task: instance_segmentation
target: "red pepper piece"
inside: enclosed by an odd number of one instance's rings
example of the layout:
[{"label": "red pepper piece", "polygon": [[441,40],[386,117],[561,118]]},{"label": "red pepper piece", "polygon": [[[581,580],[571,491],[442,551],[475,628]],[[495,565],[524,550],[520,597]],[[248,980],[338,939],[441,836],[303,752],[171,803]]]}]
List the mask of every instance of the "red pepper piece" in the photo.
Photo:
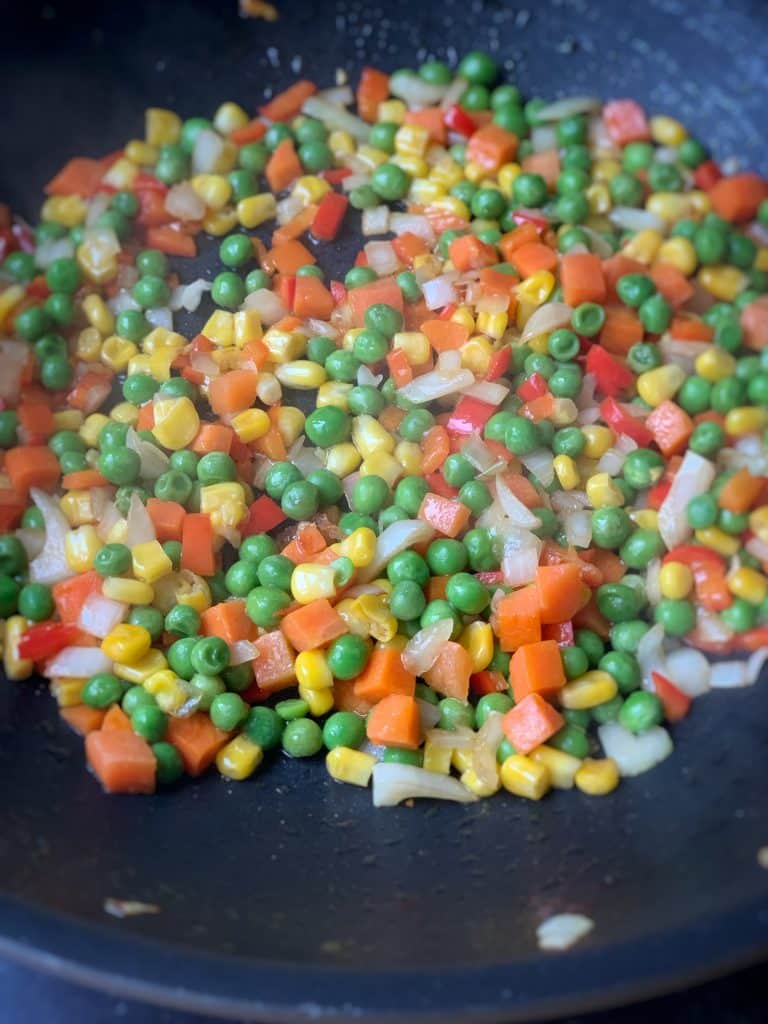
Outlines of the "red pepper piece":
[{"label": "red pepper piece", "polygon": [[343,283],[339,281],[333,280],[330,283],[330,290],[334,301],[337,305],[344,301],[346,297],[346,289]]},{"label": "red pepper piece", "polygon": [[479,696],[485,695],[490,693],[505,692],[508,690],[508,684],[501,672],[490,670],[484,670],[470,675],[470,688],[473,693]]},{"label": "red pepper piece", "polygon": [[722,173],[717,163],[713,160],[707,160],[696,168],[694,175],[694,181],[697,187],[705,191],[709,191],[722,177]]},{"label": "red pepper piece", "polygon": [[29,626],[22,635],[18,644],[18,653],[20,657],[37,661],[51,657],[77,641],[82,633],[77,625],[53,622],[44,622]]},{"label": "red pepper piece", "polygon": [[486,379],[491,382],[505,375],[510,366],[512,353],[512,346],[508,345],[493,354],[490,361],[488,370],[486,374]]},{"label": "red pepper piece", "polygon": [[449,130],[469,138],[476,131],[478,126],[472,117],[461,107],[457,104],[454,104],[447,108],[443,116],[444,123]]},{"label": "red pepper piece", "polygon": [[592,345],[587,353],[586,362],[586,371],[595,375],[598,391],[605,395],[614,397],[630,388],[634,380],[634,375],[626,366],[609,353],[601,345]]},{"label": "red pepper piece", "polygon": [[530,402],[535,398],[542,397],[549,393],[546,379],[538,373],[534,372],[524,381],[520,385],[517,390],[517,395],[525,402]]},{"label": "red pepper piece", "polygon": [[251,504],[247,516],[240,528],[240,532],[243,537],[258,533],[267,532],[284,522],[286,517],[279,505],[267,495],[262,495]]},{"label": "red pepper piece", "polygon": [[600,405],[600,414],[603,420],[618,434],[624,434],[632,439],[641,447],[647,447],[653,442],[653,436],[642,421],[632,416],[612,397],[606,397]]},{"label": "red pepper piece", "polygon": [[459,493],[457,488],[453,487],[446,482],[441,471],[439,470],[432,473],[425,474],[425,478],[429,486],[430,491],[443,497],[448,498],[455,498]]},{"label": "red pepper piece", "polygon": [[481,431],[491,417],[496,411],[496,406],[469,396],[464,396],[459,402],[450,417],[446,425],[448,432],[453,434],[466,435]]},{"label": "red pepper piece", "polygon": [[336,237],[349,204],[348,198],[336,192],[329,192],[324,196],[319,205],[311,226],[311,233],[317,240],[330,241]]},{"label": "red pepper piece", "polygon": [[677,687],[667,677],[656,671],[652,671],[651,675],[655,690],[663,706],[666,719],[673,723],[678,721],[687,715],[691,705],[691,698]]},{"label": "red pepper piece", "polygon": [[542,625],[542,640],[555,640],[559,647],[570,646],[574,644],[574,630],[572,621],[569,620],[564,622]]}]

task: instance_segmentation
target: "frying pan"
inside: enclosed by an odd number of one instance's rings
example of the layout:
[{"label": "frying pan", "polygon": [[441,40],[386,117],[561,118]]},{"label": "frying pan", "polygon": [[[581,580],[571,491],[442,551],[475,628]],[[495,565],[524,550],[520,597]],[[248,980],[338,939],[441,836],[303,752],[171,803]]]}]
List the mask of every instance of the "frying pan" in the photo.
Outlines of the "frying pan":
[{"label": "frying pan", "polygon": [[[768,874],[757,865],[757,849],[768,842],[765,688],[709,695],[675,731],[677,755],[604,800],[558,792],[538,806],[501,797],[466,807],[427,805],[373,812],[369,792],[333,785],[319,764],[277,759],[252,780],[236,787],[211,776],[155,798],[105,798],[83,768],[82,743],[61,724],[43,686],[32,681],[0,684],[0,951],[58,975],[158,1003],[257,1020],[521,1020],[581,1011],[679,987],[757,959],[768,952]],[[283,86],[300,73],[331,84],[337,67],[417,65],[427,54],[450,58],[476,46],[494,51],[527,94],[634,95],[651,108],[677,114],[723,158],[736,153],[765,172],[766,16],[761,2],[605,4],[576,0],[549,5],[479,2],[281,3],[278,23],[239,20],[232,3],[57,4],[34,1],[7,14],[0,63],[3,137],[0,196],[34,218],[42,184],[71,153],[98,155],[141,133],[143,107],[168,104],[186,115],[211,112],[223,98],[255,107],[268,85]],[[550,914],[581,911],[595,920],[594,932],[567,954],[543,954],[536,949],[535,927]],[[159,914],[115,920],[102,911],[107,897],[155,902]],[[331,257],[344,265],[344,244]]]}]

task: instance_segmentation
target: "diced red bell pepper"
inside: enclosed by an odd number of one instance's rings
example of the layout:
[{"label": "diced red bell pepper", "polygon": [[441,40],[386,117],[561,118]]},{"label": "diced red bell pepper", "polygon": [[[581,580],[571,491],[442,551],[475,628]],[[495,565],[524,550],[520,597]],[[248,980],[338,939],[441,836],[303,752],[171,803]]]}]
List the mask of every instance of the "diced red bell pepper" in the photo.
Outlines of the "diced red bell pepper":
[{"label": "diced red bell pepper", "polygon": [[470,690],[479,697],[490,693],[505,692],[509,689],[508,684],[501,672],[493,670],[484,670],[470,675]]},{"label": "diced red bell pepper", "polygon": [[717,163],[713,160],[708,160],[698,166],[694,172],[694,181],[697,187],[705,191],[709,191],[722,177],[722,173]]},{"label": "diced red bell pepper", "polygon": [[626,366],[599,345],[592,345],[587,353],[586,362],[586,370],[595,376],[598,391],[607,396],[615,397],[622,392],[628,390],[634,382],[634,375]]},{"label": "diced red bell pepper", "polygon": [[692,544],[683,544],[673,548],[665,554],[662,560],[663,564],[674,562],[682,563],[690,567],[693,572],[709,569],[710,571],[715,569],[724,571],[726,566],[724,557],[712,549],[702,545]]},{"label": "diced red bell pepper", "polygon": [[337,235],[349,204],[348,198],[336,192],[328,192],[321,200],[311,226],[311,233],[316,239],[324,241],[332,241]]},{"label": "diced red bell pepper", "polygon": [[457,104],[454,104],[447,108],[443,116],[443,120],[446,126],[449,130],[469,138],[476,131],[478,126],[472,117],[461,107]]},{"label": "diced red bell pepper", "polygon": [[505,375],[510,367],[512,353],[512,349],[510,345],[506,345],[492,355],[486,377],[487,381],[493,381]]},{"label": "diced red bell pepper", "polygon": [[605,104],[602,115],[604,124],[610,137],[615,144],[623,146],[632,141],[642,141],[650,139],[650,132],[648,122],[643,108],[632,99],[618,99]]},{"label": "diced red bell pepper", "polygon": [[281,277],[277,289],[276,289],[286,308],[293,310],[296,292],[296,275],[286,275]]},{"label": "diced red bell pepper", "polygon": [[4,261],[7,256],[18,249],[18,245],[11,229],[9,228],[0,229],[0,262]]},{"label": "diced red bell pepper", "polygon": [[600,414],[602,418],[616,433],[625,435],[629,437],[642,447],[647,447],[653,442],[653,436],[642,421],[632,416],[612,397],[606,397],[600,405]]},{"label": "diced red bell pepper", "polygon": [[731,606],[733,598],[726,581],[727,566],[725,559],[713,550],[697,544],[688,544],[675,547],[664,556],[663,563],[678,562],[687,565],[693,573],[695,597],[698,604],[710,611],[719,612]]},{"label": "diced red bell pepper", "polygon": [[35,248],[35,241],[33,232],[29,225],[17,218],[11,227],[11,231],[20,249],[27,253],[34,252]]},{"label": "diced red bell pepper", "polygon": [[658,511],[666,498],[671,488],[671,480],[662,479],[650,488],[647,497],[647,506],[651,509]]},{"label": "diced red bell pepper", "polygon": [[446,425],[448,432],[453,434],[466,435],[476,432],[480,432],[496,411],[496,406],[470,396],[464,396],[460,400],[450,417]]},{"label": "diced red bell pepper", "polygon": [[677,687],[664,675],[656,671],[652,671],[651,675],[655,691],[664,708],[665,718],[672,723],[677,722],[688,714],[691,704],[691,698]]},{"label": "diced red bell pepper", "polygon": [[448,320],[456,312],[457,306],[455,303],[450,303],[441,310],[438,315],[438,318],[442,320]]},{"label": "diced red bell pepper", "polygon": [[284,522],[286,517],[279,505],[267,495],[262,495],[251,504],[246,518],[239,528],[243,537],[258,533],[267,532]]},{"label": "diced red bell pepper", "polygon": [[732,649],[738,649],[746,651],[756,651],[763,647],[768,646],[768,626],[760,626],[737,635],[734,639]]},{"label": "diced red bell pepper", "polygon": [[530,223],[534,225],[540,233],[549,227],[549,220],[540,211],[522,208],[519,208],[512,213],[512,219],[516,225],[520,225],[526,223]]},{"label": "diced red bell pepper", "polygon": [[448,498],[455,498],[459,493],[457,488],[453,487],[446,482],[441,471],[439,470],[425,475],[430,491],[443,497]]},{"label": "diced red bell pepper", "polygon": [[74,643],[80,638],[81,632],[77,625],[54,622],[44,622],[30,625],[20,637],[18,645],[18,653],[21,658],[26,658],[35,661],[42,660],[53,656]]},{"label": "diced red bell pepper", "polygon": [[536,398],[541,397],[549,393],[548,385],[546,379],[540,374],[535,372],[521,383],[517,389],[517,395],[525,402],[529,402]]},{"label": "diced red bell pepper", "polygon": [[158,227],[169,223],[174,218],[166,211],[164,193],[157,190],[148,188],[135,191],[139,204],[139,212],[136,219],[137,223],[144,227]]},{"label": "diced red bell pepper", "polygon": [[563,622],[550,624],[542,624],[542,640],[555,640],[559,647],[571,646],[574,642],[574,630],[572,620]]},{"label": "diced red bell pepper", "polygon": [[322,171],[319,175],[333,185],[339,184],[346,178],[350,176],[353,172],[350,168],[344,167],[339,168],[332,168]]},{"label": "diced red bell pepper", "polygon": [[168,191],[168,187],[159,179],[143,169],[135,178],[132,186],[132,190],[137,192],[144,191],[153,191],[164,194]]}]

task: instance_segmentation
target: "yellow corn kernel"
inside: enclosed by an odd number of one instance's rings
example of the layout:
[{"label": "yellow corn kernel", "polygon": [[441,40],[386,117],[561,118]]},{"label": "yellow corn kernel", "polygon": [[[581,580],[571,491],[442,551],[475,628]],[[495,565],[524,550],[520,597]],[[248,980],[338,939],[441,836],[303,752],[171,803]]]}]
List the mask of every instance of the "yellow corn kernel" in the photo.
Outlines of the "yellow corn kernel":
[{"label": "yellow corn kernel", "polygon": [[503,337],[508,325],[508,314],[505,312],[490,313],[486,312],[482,312],[477,315],[476,326],[477,331],[498,341]]},{"label": "yellow corn kernel", "polygon": [[225,207],[224,209],[207,212],[202,221],[203,231],[216,237],[220,237],[229,233],[235,228],[238,222],[238,216],[234,207]]},{"label": "yellow corn kernel", "polygon": [[124,372],[127,368],[131,358],[138,354],[138,348],[135,343],[116,335],[112,335],[104,341],[101,347],[100,360],[117,373]]},{"label": "yellow corn kernel", "polygon": [[326,450],[326,460],[325,464],[327,469],[342,478],[357,470],[362,460],[361,456],[353,444],[347,442],[332,446]]},{"label": "yellow corn kernel", "polygon": [[18,653],[18,644],[27,627],[27,619],[20,615],[12,615],[6,619],[3,648],[3,661],[6,678],[15,681],[26,679],[31,675],[34,669],[34,664],[32,660],[20,657]]},{"label": "yellow corn kernel", "polygon": [[173,111],[161,108],[148,108],[145,112],[145,141],[152,146],[161,146],[175,143],[179,140],[182,125],[181,118]]},{"label": "yellow corn kernel", "polygon": [[92,568],[95,557],[102,545],[94,527],[90,525],[82,525],[66,534],[64,542],[65,558],[69,567],[74,572],[84,572]]},{"label": "yellow corn kernel", "polygon": [[539,800],[548,792],[552,784],[549,768],[545,765],[537,762],[526,756],[514,754],[506,758],[500,767],[500,778],[502,786],[514,795],[533,800]]},{"label": "yellow corn kernel", "polygon": [[125,518],[120,518],[112,527],[109,531],[106,540],[109,543],[125,543],[127,535],[127,522]]},{"label": "yellow corn kernel", "polygon": [[529,754],[530,759],[548,769],[553,787],[559,789],[569,789],[573,788],[575,777],[582,764],[581,760],[563,751],[547,745],[541,745]]},{"label": "yellow corn kernel", "polygon": [[188,397],[181,397],[156,400],[153,405],[154,415],[153,433],[160,444],[173,452],[188,447],[197,435],[200,425],[199,416],[193,403]]},{"label": "yellow corn kernel", "polygon": [[332,688],[324,688],[316,689],[300,685],[298,688],[299,697],[307,702],[310,715],[314,717],[320,717],[326,714],[334,708],[334,696]]},{"label": "yellow corn kernel", "polygon": [[347,351],[352,351],[357,337],[364,333],[364,328],[352,328],[346,331],[342,339],[342,348]]},{"label": "yellow corn kernel", "polygon": [[460,182],[463,178],[463,171],[461,165],[448,155],[444,154],[438,160],[431,169],[429,176],[431,180],[443,185],[446,189],[450,189]]},{"label": "yellow corn kernel", "polygon": [[218,108],[213,119],[213,125],[217,132],[222,135],[229,135],[233,132],[249,123],[250,117],[243,108],[236,102],[228,101],[221,104]]},{"label": "yellow corn kernel", "polygon": [[299,652],[296,656],[294,668],[299,685],[315,690],[333,687],[334,679],[327,662],[326,655],[323,650],[307,650]]},{"label": "yellow corn kernel", "polygon": [[114,330],[114,317],[111,311],[100,296],[94,293],[90,293],[82,302],[82,309],[89,323],[94,327],[103,335],[111,334]]},{"label": "yellow corn kernel", "polygon": [[651,137],[653,141],[662,146],[679,146],[688,136],[687,131],[680,121],[665,115],[658,115],[651,118],[649,122]]},{"label": "yellow corn kernel", "polygon": [[305,353],[307,340],[305,336],[297,331],[288,331],[270,328],[264,335],[262,340],[269,350],[272,361],[282,364],[297,360]]},{"label": "yellow corn kernel", "polygon": [[691,204],[687,194],[674,192],[657,192],[650,195],[646,201],[646,209],[650,212],[664,220],[670,224],[691,214]]},{"label": "yellow corn kernel", "polygon": [[451,755],[451,764],[458,772],[462,773],[468,770],[472,767],[472,754],[470,748],[453,748]]},{"label": "yellow corn kernel", "polygon": [[276,405],[282,399],[282,387],[276,377],[271,373],[267,371],[263,371],[259,373],[257,381],[257,397],[259,401],[268,406]]},{"label": "yellow corn kernel", "polygon": [[559,699],[561,705],[567,709],[574,710],[589,709],[612,699],[616,696],[618,690],[616,682],[609,673],[601,670],[592,670],[567,683],[560,692]]},{"label": "yellow corn kernel", "polygon": [[242,310],[235,313],[233,317],[233,337],[234,343],[237,348],[242,348],[244,345],[253,340],[259,340],[263,335],[261,320],[258,312],[251,310]]},{"label": "yellow corn kernel", "polygon": [[218,753],[216,757],[216,766],[222,776],[234,781],[242,781],[250,777],[263,761],[263,751],[261,747],[250,739],[244,733],[237,736],[225,745]]},{"label": "yellow corn kernel", "polygon": [[57,703],[58,707],[63,708],[72,707],[82,703],[82,691],[87,679],[80,677],[62,677],[51,680],[50,691]]},{"label": "yellow corn kernel", "polygon": [[428,338],[422,332],[414,331],[396,333],[392,339],[392,346],[405,352],[408,362],[412,366],[417,366],[424,363],[430,358],[431,348]]},{"label": "yellow corn kernel", "polygon": [[105,284],[114,278],[117,273],[118,266],[115,254],[97,239],[93,239],[83,243],[76,249],[76,258],[78,265],[86,278],[91,283],[97,285]]},{"label": "yellow corn kernel", "polygon": [[450,318],[451,322],[462,324],[467,330],[471,332],[475,330],[475,318],[473,313],[469,306],[465,305],[461,305],[452,313]]},{"label": "yellow corn kernel", "polygon": [[200,490],[200,511],[209,515],[215,531],[224,528],[236,528],[245,516],[247,512],[244,489],[242,483],[236,482],[225,482],[204,486]]},{"label": "yellow corn kernel", "polygon": [[768,505],[762,505],[752,511],[749,517],[749,529],[761,540],[768,543]]},{"label": "yellow corn kernel", "polygon": [[664,598],[677,600],[686,598],[691,591],[694,581],[691,569],[683,563],[673,561],[663,565],[659,573],[659,587]]},{"label": "yellow corn kernel", "polygon": [[617,159],[610,157],[601,157],[594,161],[592,169],[593,178],[597,181],[602,182],[610,182],[622,169],[622,165]]},{"label": "yellow corn kernel", "polygon": [[19,302],[24,298],[26,293],[24,288],[20,285],[11,285],[0,292],[0,324],[4,321]]},{"label": "yellow corn kernel", "polygon": [[102,582],[102,591],[103,595],[117,601],[123,602],[130,605],[147,605],[152,603],[155,593],[153,587],[149,584],[138,580],[126,579],[119,577],[109,577]]},{"label": "yellow corn kernel", "polygon": [[180,710],[189,698],[189,694],[182,681],[172,670],[164,668],[149,675],[143,682],[144,689],[154,697],[159,708],[167,714],[174,714]]},{"label": "yellow corn kernel", "polygon": [[501,787],[501,780],[499,775],[498,768],[494,770],[491,780],[481,779],[477,774],[474,767],[470,767],[462,772],[460,779],[463,785],[479,798],[486,798],[491,796],[498,792]]},{"label": "yellow corn kernel", "polygon": [[476,621],[466,626],[459,639],[459,643],[463,646],[469,655],[472,663],[472,672],[476,673],[486,669],[492,660],[494,643],[493,638],[493,632],[490,624],[480,621]]},{"label": "yellow corn kernel", "polygon": [[577,466],[572,457],[562,454],[556,456],[553,462],[553,467],[559,483],[564,490],[572,490],[578,487],[581,481],[580,475]]},{"label": "yellow corn kernel", "polygon": [[426,153],[429,143],[429,133],[424,127],[414,124],[404,124],[396,131],[394,142],[396,154],[409,155],[419,157],[423,157]]},{"label": "yellow corn kernel", "polygon": [[159,155],[158,148],[142,140],[131,140],[126,144],[124,152],[127,159],[136,164],[143,166],[151,166],[156,163]]},{"label": "yellow corn kernel", "polygon": [[227,178],[219,174],[199,174],[190,179],[190,183],[197,194],[205,203],[208,209],[215,212],[221,211],[227,206],[232,194],[232,188]]},{"label": "yellow corn kernel", "polygon": [[754,269],[765,272],[768,271],[768,246],[762,246],[758,248],[756,259],[754,263]]},{"label": "yellow corn kernel", "polygon": [[396,446],[394,452],[394,457],[402,468],[404,476],[416,476],[421,474],[423,463],[423,454],[418,444],[406,441],[401,441]]},{"label": "yellow corn kernel", "polygon": [[768,581],[763,574],[749,567],[741,567],[729,575],[727,579],[728,588],[735,597],[741,598],[752,604],[760,604],[768,595]]},{"label": "yellow corn kernel", "polygon": [[610,191],[607,185],[603,182],[595,182],[587,187],[585,191],[585,195],[589,205],[590,212],[594,215],[600,215],[605,214],[612,209],[612,200]]},{"label": "yellow corn kernel", "polygon": [[438,745],[428,738],[424,744],[423,753],[423,766],[425,770],[439,774],[448,775],[451,768],[453,749],[448,746]]},{"label": "yellow corn kernel", "polygon": [[158,540],[135,544],[132,550],[132,570],[135,577],[142,582],[152,584],[157,580],[171,572],[173,568],[172,562]]},{"label": "yellow corn kernel", "polygon": [[383,478],[392,489],[399,479],[404,475],[402,465],[394,455],[384,451],[378,451],[365,458],[360,466],[360,476],[377,475]]},{"label": "yellow corn kernel", "polygon": [[262,193],[240,200],[236,206],[236,215],[240,224],[247,229],[255,228],[276,216],[276,197],[271,193]]},{"label": "yellow corn kernel", "polygon": [[593,508],[618,507],[622,506],[625,501],[624,494],[614,482],[608,473],[596,473],[587,480],[585,487],[586,493]]},{"label": "yellow corn kernel", "polygon": [[606,795],[616,789],[619,783],[619,774],[616,762],[609,758],[599,759],[586,758],[582,764],[574,779],[577,789],[588,795]]},{"label": "yellow corn kernel", "polygon": [[275,375],[283,386],[299,390],[317,390],[327,379],[327,374],[325,368],[319,364],[310,360],[296,359],[278,365],[275,370]]},{"label": "yellow corn kernel", "polygon": [[531,350],[537,354],[546,354],[548,351],[548,334],[539,334],[529,339],[528,346]]},{"label": "yellow corn kernel", "polygon": [[487,172],[484,166],[472,161],[467,161],[464,167],[464,174],[467,179],[474,184],[479,185],[487,175]]},{"label": "yellow corn kernel", "polygon": [[394,638],[397,632],[398,624],[397,619],[390,613],[387,598],[380,595],[363,595],[358,599],[359,609],[368,621],[369,634],[375,639],[381,642],[389,642]]},{"label": "yellow corn kernel", "polygon": [[399,99],[389,99],[378,104],[377,112],[377,120],[380,122],[388,122],[398,124],[403,124],[407,113],[407,108],[404,102]]},{"label": "yellow corn kernel", "polygon": [[715,346],[711,346],[699,355],[695,362],[696,373],[713,383],[733,375],[735,371],[736,362],[734,357],[723,349]]},{"label": "yellow corn kernel", "polygon": [[149,366],[152,376],[155,380],[163,382],[171,378],[171,366],[177,354],[171,349],[165,349],[156,352],[149,357]]},{"label": "yellow corn kernel", "polygon": [[477,375],[483,375],[488,371],[494,351],[493,345],[484,335],[476,335],[469,338],[467,342],[459,348],[462,367],[470,370]]},{"label": "yellow corn kernel", "polygon": [[360,608],[358,599],[351,599],[347,598],[339,602],[335,607],[336,610],[344,621],[348,631],[356,635],[367,637],[369,634],[369,625],[367,617],[364,615]]},{"label": "yellow corn kernel", "polygon": [[449,195],[440,198],[431,205],[431,209],[440,211],[467,220],[471,217],[471,213],[466,203],[454,196]]},{"label": "yellow corn kernel", "polygon": [[380,643],[379,646],[386,649],[391,649],[399,651],[401,653],[406,647],[409,639],[401,634],[397,634],[389,641]]},{"label": "yellow corn kernel", "polygon": [[102,178],[102,182],[107,185],[119,190],[123,190],[130,189],[139,173],[140,167],[129,159],[123,157],[116,160]]},{"label": "yellow corn kernel", "polygon": [[326,767],[330,776],[337,781],[343,782],[364,787],[369,783],[376,760],[375,756],[351,748],[339,746],[329,751],[326,757]]},{"label": "yellow corn kernel", "polygon": [[71,527],[76,527],[96,522],[97,518],[93,508],[92,497],[90,490],[72,490],[63,495],[59,502],[59,506]]},{"label": "yellow corn kernel", "polygon": [[188,570],[181,570],[174,578],[174,584],[173,595],[170,607],[175,603],[188,604],[196,610],[201,613],[211,606],[212,601],[209,586],[204,578]]},{"label": "yellow corn kernel", "polygon": [[384,451],[392,454],[395,446],[395,439],[373,416],[362,414],[354,418],[352,430],[352,442],[365,459],[376,452]]},{"label": "yellow corn kernel", "polygon": [[425,159],[417,156],[413,156],[405,154],[396,153],[388,158],[389,161],[398,166],[405,171],[413,178],[425,178],[429,173],[429,166]]},{"label": "yellow corn kernel", "polygon": [[655,407],[672,398],[683,384],[686,376],[685,372],[678,364],[670,363],[639,374],[636,384],[640,397],[651,406]]},{"label": "yellow corn kernel", "polygon": [[516,313],[516,324],[519,330],[523,328],[535,310],[549,299],[555,285],[555,277],[548,271],[542,270],[534,274],[519,285],[517,289],[518,301]]},{"label": "yellow corn kernel", "polygon": [[409,190],[408,196],[411,202],[421,205],[429,205],[446,194],[446,187],[440,183],[429,178],[414,178],[411,183]]},{"label": "yellow corn kernel", "polygon": [[570,398],[555,398],[553,404],[553,410],[551,418],[554,425],[559,427],[573,423],[578,417],[579,411],[575,403]]},{"label": "yellow corn kernel", "polygon": [[53,414],[54,423],[56,430],[70,430],[77,432],[82,427],[84,420],[83,414],[80,410],[70,409],[62,410]]},{"label": "yellow corn kernel", "polygon": [[101,649],[111,660],[124,664],[131,665],[141,660],[151,648],[151,635],[147,629],[137,625],[122,623],[117,626],[102,640]]},{"label": "yellow corn kernel", "polygon": [[235,415],[230,423],[240,441],[247,444],[264,436],[270,430],[271,422],[267,413],[259,409],[249,409]]},{"label": "yellow corn kernel", "polygon": [[352,135],[345,131],[341,131],[337,130],[330,133],[327,141],[335,159],[338,160],[355,152],[355,141]]},{"label": "yellow corn kernel", "polygon": [[376,549],[376,534],[369,527],[359,527],[333,547],[338,547],[340,557],[348,557],[356,569],[368,566],[373,559]]},{"label": "yellow corn kernel", "polygon": [[662,233],[654,229],[646,229],[639,232],[626,242],[622,249],[623,254],[647,265],[651,264],[657,257],[659,249],[663,241]]},{"label": "yellow corn kernel", "polygon": [[119,403],[112,408],[109,415],[113,421],[126,424],[135,427],[138,421],[139,413],[138,407],[132,403],[125,401]]},{"label": "yellow corn kernel", "polygon": [[40,219],[44,221],[53,221],[67,228],[72,228],[84,222],[87,212],[87,207],[83,199],[75,194],[67,196],[53,196],[47,199],[42,206]]},{"label": "yellow corn kernel", "polygon": [[512,196],[512,191],[515,179],[523,172],[521,166],[517,163],[506,163],[500,168],[498,174],[498,185],[504,196],[509,200]]},{"label": "yellow corn kernel", "polygon": [[114,674],[120,678],[135,685],[142,684],[153,675],[167,669],[167,660],[160,650],[152,648],[141,658],[132,664],[120,663],[115,663],[113,667]]},{"label": "yellow corn kernel", "polygon": [[150,361],[151,357],[144,354],[140,354],[133,357],[129,362],[127,372],[129,375],[140,374],[144,374],[148,376],[152,376]]},{"label": "yellow corn kernel", "polygon": [[333,598],[336,593],[335,573],[332,566],[307,563],[300,563],[294,568],[291,578],[291,594],[296,601],[301,604],[308,604],[319,598]]},{"label": "yellow corn kernel", "polygon": [[389,155],[385,151],[369,145],[361,145],[355,153],[355,157],[363,166],[367,171],[372,171],[389,159]]},{"label": "yellow corn kernel", "polygon": [[759,406],[743,406],[731,409],[725,414],[724,425],[726,434],[737,437],[761,431],[768,422],[768,410]]},{"label": "yellow corn kernel", "polygon": [[723,264],[723,265],[702,267],[697,276],[697,280],[701,286],[718,300],[727,302],[731,302],[748,286],[748,277],[744,272],[735,267]]},{"label": "yellow corn kernel", "polygon": [[590,459],[599,459],[611,446],[615,438],[612,430],[605,426],[597,424],[589,424],[582,427],[582,432],[585,439],[584,455]]},{"label": "yellow corn kernel", "polygon": [[660,262],[671,264],[687,276],[691,276],[697,267],[698,259],[694,246],[688,239],[681,236],[667,239],[663,242],[658,251],[658,258]]},{"label": "yellow corn kernel", "polygon": [[291,193],[293,197],[300,200],[306,205],[319,202],[331,189],[330,183],[326,180],[316,175],[304,175],[299,177],[293,185]]},{"label": "yellow corn kernel", "polygon": [[443,264],[438,257],[430,253],[424,253],[415,256],[413,262],[413,270],[421,272],[426,279],[439,275],[442,271]]}]

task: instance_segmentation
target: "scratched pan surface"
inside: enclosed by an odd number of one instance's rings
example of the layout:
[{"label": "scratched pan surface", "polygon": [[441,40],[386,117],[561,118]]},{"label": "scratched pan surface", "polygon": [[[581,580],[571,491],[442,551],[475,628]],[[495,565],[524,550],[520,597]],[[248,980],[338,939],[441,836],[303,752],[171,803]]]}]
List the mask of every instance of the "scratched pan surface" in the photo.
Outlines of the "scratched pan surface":
[{"label": "scratched pan surface", "polygon": [[[260,1020],[328,1018],[488,1020],[541,1018],[648,995],[757,959],[768,951],[768,874],[757,866],[757,849],[768,842],[765,688],[709,696],[675,732],[679,753],[604,801],[560,793],[538,806],[500,798],[469,807],[427,806],[373,812],[369,793],[328,783],[321,764],[279,761],[246,784],[231,787],[213,776],[159,797],[106,799],[84,771],[81,742],[61,726],[44,688],[32,682],[0,685],[0,951],[63,975],[152,1001]],[[41,186],[70,153],[100,154],[141,133],[143,107],[168,104],[186,115],[211,112],[226,97],[254,108],[268,84],[284,85],[298,72],[331,84],[336,68],[368,62],[391,69],[478,46],[494,51],[528,94],[590,93],[637,96],[651,107],[677,113],[723,157],[736,153],[767,170],[764,98],[766,17],[762,3],[694,4],[665,0],[640,5],[563,2],[551,6],[443,0],[438,4],[284,4],[277,24],[240,21],[231,2],[96,4],[86,8],[34,1],[16,6],[0,40],[1,198],[34,217]],[[592,935],[564,957],[537,952],[534,929],[548,915],[567,910],[586,912],[597,924]],[[102,911],[108,896],[156,902],[161,913],[116,922]],[[343,266],[343,244],[330,261]]]}]

